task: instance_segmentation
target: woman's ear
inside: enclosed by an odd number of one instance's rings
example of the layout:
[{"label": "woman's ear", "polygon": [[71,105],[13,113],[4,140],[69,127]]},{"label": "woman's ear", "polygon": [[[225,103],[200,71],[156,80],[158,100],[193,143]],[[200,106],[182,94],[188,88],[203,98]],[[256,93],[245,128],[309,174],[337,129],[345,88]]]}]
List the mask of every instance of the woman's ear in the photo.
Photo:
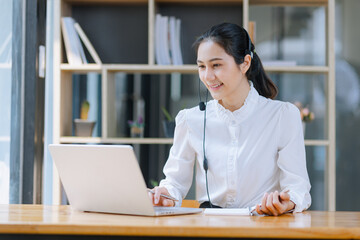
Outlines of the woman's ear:
[{"label": "woman's ear", "polygon": [[250,67],[251,65],[251,58],[249,54],[247,54],[244,58],[244,62],[240,64],[240,69],[243,74],[247,74],[246,73]]}]

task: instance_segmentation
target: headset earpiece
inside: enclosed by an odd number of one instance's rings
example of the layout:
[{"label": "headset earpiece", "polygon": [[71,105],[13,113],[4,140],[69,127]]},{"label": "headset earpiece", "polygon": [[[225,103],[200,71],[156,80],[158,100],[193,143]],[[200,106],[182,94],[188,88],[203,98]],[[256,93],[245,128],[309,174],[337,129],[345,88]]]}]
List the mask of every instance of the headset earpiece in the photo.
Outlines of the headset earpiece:
[{"label": "headset earpiece", "polygon": [[251,46],[252,42],[251,44],[251,39],[247,31],[244,29],[246,34],[248,38],[248,49],[245,50],[245,57],[248,53],[250,56],[252,60],[253,58],[253,51],[251,51]]}]

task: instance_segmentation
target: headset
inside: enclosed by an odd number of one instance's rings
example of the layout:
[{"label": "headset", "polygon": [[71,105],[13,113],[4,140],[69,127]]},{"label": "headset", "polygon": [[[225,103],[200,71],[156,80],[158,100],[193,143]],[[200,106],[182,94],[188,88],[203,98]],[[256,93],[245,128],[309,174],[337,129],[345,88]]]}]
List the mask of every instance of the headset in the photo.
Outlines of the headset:
[{"label": "headset", "polygon": [[[198,89],[199,99],[199,109],[204,112],[204,116],[203,133],[203,159],[204,157],[203,163],[203,167],[205,172],[206,184],[206,189],[210,207],[213,208],[213,205],[211,201],[208,186],[208,179],[207,175],[208,169],[208,161],[206,157],[205,151],[205,147],[206,123],[206,107],[208,99],[208,92],[209,94],[208,88],[206,92],[206,97],[205,102],[201,101],[200,82],[201,81],[199,77],[199,85]],[[245,50],[245,56],[248,55],[250,55],[251,59],[253,58],[253,53],[251,49],[251,45],[252,43],[249,35],[247,31],[244,29],[248,39],[248,49]]]},{"label": "headset", "polygon": [[247,31],[244,29],[245,32],[247,36],[248,40],[248,49],[245,50],[245,56],[248,55],[250,55],[251,59],[253,59],[253,51],[251,49],[251,43],[252,45],[251,39]]}]

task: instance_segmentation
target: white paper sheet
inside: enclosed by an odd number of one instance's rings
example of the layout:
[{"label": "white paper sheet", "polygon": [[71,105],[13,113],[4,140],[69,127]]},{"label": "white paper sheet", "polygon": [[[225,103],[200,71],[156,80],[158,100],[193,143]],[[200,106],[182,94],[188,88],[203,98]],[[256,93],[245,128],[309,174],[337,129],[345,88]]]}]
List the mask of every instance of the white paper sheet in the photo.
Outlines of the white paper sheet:
[{"label": "white paper sheet", "polygon": [[250,212],[249,208],[208,208],[204,210],[204,214],[209,215],[232,215],[247,216],[251,215]]}]

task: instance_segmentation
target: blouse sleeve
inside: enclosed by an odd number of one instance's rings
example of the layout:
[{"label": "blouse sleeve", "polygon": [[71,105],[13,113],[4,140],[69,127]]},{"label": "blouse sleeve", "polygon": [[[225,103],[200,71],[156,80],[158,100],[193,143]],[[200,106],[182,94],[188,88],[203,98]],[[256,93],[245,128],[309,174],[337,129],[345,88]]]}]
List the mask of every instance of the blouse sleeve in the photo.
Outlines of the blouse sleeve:
[{"label": "blouse sleeve", "polygon": [[289,190],[290,198],[295,204],[294,212],[301,212],[307,209],[311,204],[311,197],[309,192],[311,187],[310,184],[306,166],[306,160],[304,140],[300,113],[297,107],[290,103],[285,103],[283,107],[282,115],[280,119],[280,131],[279,138],[278,159],[277,163],[280,169],[280,186],[282,190]]},{"label": "blouse sleeve", "polygon": [[181,110],[178,114],[175,120],[176,124],[173,146],[171,147],[168,159],[164,167],[163,171],[166,178],[160,182],[160,186],[166,187],[171,195],[179,200],[174,206],[181,206],[182,199],[185,197],[191,186],[193,177],[193,170],[195,158],[195,152],[189,142],[190,136],[189,130],[187,126],[186,115],[188,110]]}]

